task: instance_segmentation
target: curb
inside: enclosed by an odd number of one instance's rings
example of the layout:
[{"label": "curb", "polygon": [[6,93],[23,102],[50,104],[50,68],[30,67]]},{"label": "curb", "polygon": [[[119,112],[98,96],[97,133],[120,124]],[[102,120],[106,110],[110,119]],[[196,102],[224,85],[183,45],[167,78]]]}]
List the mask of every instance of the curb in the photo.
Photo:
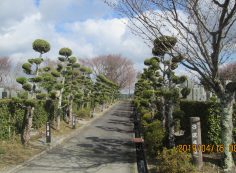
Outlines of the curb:
[{"label": "curb", "polygon": [[37,158],[46,153],[52,149],[62,144],[62,143],[67,141],[85,128],[87,127],[96,120],[105,115],[109,110],[115,106],[120,103],[119,101],[109,107],[102,112],[98,114],[88,121],[89,122],[85,124],[77,128],[77,129],[66,136],[61,138],[54,143],[50,145],[49,143],[49,145],[46,149],[39,153],[33,156],[27,160],[20,164],[8,169],[0,171],[0,173],[14,173],[18,170],[22,168],[28,164],[33,160]]},{"label": "curb", "polygon": [[[133,143],[133,154],[134,152],[133,156],[134,154],[133,161],[134,162],[131,166],[131,173],[138,173],[137,160],[137,156],[135,143]],[[132,136],[132,138],[135,138],[135,133],[133,133]],[[133,118],[131,122],[133,125],[133,130],[134,128]]]},{"label": "curb", "polygon": [[[131,173],[138,173],[137,162],[137,155],[136,151],[135,144],[133,146],[134,148],[133,152],[134,150],[134,159],[133,160],[134,162],[131,166]],[[135,137],[133,133],[133,139]]]}]

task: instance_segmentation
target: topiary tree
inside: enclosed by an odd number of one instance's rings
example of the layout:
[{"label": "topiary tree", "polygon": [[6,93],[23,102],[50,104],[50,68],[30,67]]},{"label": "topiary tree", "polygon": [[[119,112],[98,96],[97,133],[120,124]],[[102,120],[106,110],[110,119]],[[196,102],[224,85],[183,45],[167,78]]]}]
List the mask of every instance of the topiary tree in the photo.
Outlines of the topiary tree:
[{"label": "topiary tree", "polygon": [[119,87],[114,83],[108,79],[103,75],[101,75],[101,74],[97,76],[95,85],[94,86],[94,91],[95,101],[94,99],[95,104],[98,103],[100,104],[102,108],[101,110],[103,111],[104,109],[105,104],[113,101],[117,96],[119,92]]},{"label": "topiary tree", "polygon": [[150,155],[154,157],[156,157],[158,155],[158,151],[160,151],[163,147],[163,142],[165,135],[164,128],[163,130],[162,125],[160,121],[158,120],[156,120],[146,125],[144,135],[145,138],[147,149]]},{"label": "topiary tree", "polygon": [[43,55],[41,54],[48,53],[46,52],[50,51],[50,44],[46,41],[42,39],[37,39],[33,42],[32,46],[35,51],[40,53],[40,57]]},{"label": "topiary tree", "polygon": [[[46,92],[47,93],[42,93],[38,98],[38,99],[42,99],[46,98],[46,102],[45,109],[49,112],[48,117],[48,123],[53,124],[56,122],[56,119],[55,114],[57,117],[58,113],[58,110],[56,109],[55,108],[56,112],[51,112],[52,108],[50,108],[55,106],[54,103],[59,103],[55,101],[58,100],[59,94],[60,89],[63,87],[61,83],[60,82],[60,77],[61,73],[57,70],[58,68],[51,67],[45,66],[47,67],[42,68],[40,74],[40,75],[42,78],[42,82],[40,83],[40,87],[44,89]],[[56,125],[55,129],[57,127],[57,123],[56,124]]]},{"label": "topiary tree", "polygon": [[174,125],[173,112],[175,104],[178,102],[179,96],[179,91],[177,85],[183,83],[187,78],[184,76],[177,76],[174,71],[178,66],[179,63],[183,60],[183,56],[168,56],[174,46],[177,42],[176,38],[168,36],[162,36],[154,39],[154,46],[152,50],[154,57],[145,60],[144,63],[147,66],[141,76],[142,79],[147,80],[150,84],[150,89],[143,92],[143,93],[149,94],[149,98],[152,98],[149,103],[151,103],[150,107],[156,104],[160,109],[158,112],[160,112],[163,123],[163,127],[167,129],[168,143],[169,147],[175,147],[174,136]]},{"label": "topiary tree", "polygon": [[91,73],[92,75],[92,70],[90,68],[83,66],[81,66],[80,69],[81,75],[78,80],[79,85],[81,94],[80,96],[81,97],[76,100],[78,104],[78,108],[88,108],[88,107],[90,103],[90,107],[92,106],[92,102],[93,98],[92,96],[93,82],[90,76]]},{"label": "topiary tree", "polygon": [[191,90],[192,89],[186,87],[181,90],[181,94],[184,100],[185,99],[186,99],[189,94],[190,94]]},{"label": "topiary tree", "polygon": [[75,57],[69,57],[65,75],[65,86],[63,94],[64,94],[64,98],[66,101],[66,102],[68,109],[67,116],[68,114],[68,121],[72,126],[72,118],[73,108],[73,104],[75,100],[81,93],[80,85],[79,81],[80,81],[82,75],[83,75],[80,70],[80,65],[81,64],[77,63],[77,58]]},{"label": "topiary tree", "polygon": [[36,58],[28,59],[28,62],[27,62],[22,65],[23,71],[29,76],[27,77],[20,77],[16,79],[17,82],[21,84],[23,89],[28,93],[28,98],[24,99],[24,103],[26,110],[26,115],[25,113],[23,128],[21,137],[23,145],[28,145],[30,138],[30,130],[32,126],[32,122],[35,106],[36,99],[41,99],[45,98],[46,95],[45,95],[41,93],[41,89],[39,88],[38,83],[42,82],[42,78],[39,74],[40,70],[39,67],[42,62],[43,62],[42,55],[42,54],[47,53],[50,49],[50,45],[47,41],[39,39],[38,39],[33,42],[33,49],[38,52],[40,53],[39,58]]},{"label": "topiary tree", "polygon": [[61,48],[59,51],[59,55],[61,55],[61,57],[58,57],[58,60],[61,62],[58,66],[56,70],[56,71],[60,73],[59,80],[60,83],[58,87],[58,108],[57,106],[58,111],[56,117],[56,123],[57,121],[56,129],[59,130],[60,130],[60,124],[62,112],[63,112],[62,109],[63,94],[65,85],[65,77],[67,70],[67,65],[69,62],[69,58],[72,54],[72,50],[68,48]]}]

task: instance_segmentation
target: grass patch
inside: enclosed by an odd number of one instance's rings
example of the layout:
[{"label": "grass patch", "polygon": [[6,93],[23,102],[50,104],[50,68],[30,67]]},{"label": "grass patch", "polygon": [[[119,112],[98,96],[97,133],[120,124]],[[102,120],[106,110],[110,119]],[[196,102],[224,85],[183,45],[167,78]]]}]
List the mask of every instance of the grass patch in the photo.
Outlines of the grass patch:
[{"label": "grass patch", "polygon": [[0,155],[1,155],[5,154],[6,151],[2,148],[0,148]]},{"label": "grass patch", "polygon": [[[40,133],[38,135],[31,137],[30,143],[31,143],[28,147],[24,147],[21,143],[20,138],[19,136],[14,139],[7,141],[0,141],[0,171],[5,169],[5,168],[13,166],[18,165],[29,159],[35,155],[41,152],[45,149],[45,146],[37,146],[33,145],[34,142],[43,137],[44,139],[45,135],[45,129],[44,127],[39,130]],[[57,130],[52,129],[52,136],[56,137],[55,136],[59,137],[70,133],[74,131],[68,124],[62,121],[60,131],[55,131]],[[79,126],[78,124],[77,127]]]},{"label": "grass patch", "polygon": [[[37,143],[39,139],[44,138],[45,138],[46,131],[46,127],[44,126],[37,130],[40,132],[36,135],[31,137],[30,144],[28,147],[24,147],[21,143],[20,138],[20,136],[16,136],[14,139],[6,141],[0,141],[0,172],[6,170],[7,168],[15,166],[21,164],[26,161],[30,159],[30,158],[46,149],[47,146],[37,145],[34,144]],[[53,137],[55,137],[59,138],[68,134],[69,134],[75,130],[67,123],[63,121],[61,121],[60,127],[59,131],[55,130],[52,125],[51,132]],[[82,117],[79,117],[87,120],[91,118],[89,116],[89,112],[85,110],[84,110],[80,113]],[[76,129],[77,128],[81,125],[77,123]]]},{"label": "grass patch", "polygon": [[43,150],[40,148],[36,148],[31,146],[27,147],[24,147],[19,140],[13,140],[9,141],[1,141],[0,144],[1,151],[3,151],[1,155],[0,153],[0,169],[3,169],[9,166],[20,164],[22,163],[34,155],[39,153],[39,152]]},{"label": "grass patch", "polygon": [[[220,160],[216,154],[212,153],[213,154],[206,154],[210,157],[212,157],[212,159],[211,161],[205,159],[203,167],[201,171],[196,171],[193,173],[223,173],[223,170],[219,165]],[[158,172],[159,168],[159,167],[163,166],[161,165],[163,164],[154,159],[151,159],[151,157],[148,157],[149,169],[150,167],[149,172],[152,173],[160,173],[162,172]],[[212,161],[213,160],[214,158],[214,161]],[[154,160],[156,161],[153,161]],[[216,163],[217,162],[219,163]]]}]

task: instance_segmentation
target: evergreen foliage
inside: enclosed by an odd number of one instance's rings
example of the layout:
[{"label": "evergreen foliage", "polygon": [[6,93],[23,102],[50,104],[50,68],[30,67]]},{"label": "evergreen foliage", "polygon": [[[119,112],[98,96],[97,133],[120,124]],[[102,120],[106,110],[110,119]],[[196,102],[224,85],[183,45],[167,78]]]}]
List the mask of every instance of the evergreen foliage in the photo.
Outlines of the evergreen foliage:
[{"label": "evergreen foliage", "polygon": [[47,97],[46,96],[45,94],[41,93],[42,91],[40,87],[39,88],[39,84],[43,79],[43,78],[40,74],[41,70],[39,69],[40,65],[43,61],[42,55],[50,50],[50,45],[47,41],[40,39],[38,39],[33,42],[33,49],[38,52],[40,53],[39,58],[32,58],[27,60],[29,61],[25,63],[22,65],[23,71],[28,75],[27,79],[26,77],[20,77],[16,79],[17,82],[21,84],[23,89],[27,92],[28,97],[24,99],[24,104],[23,106],[26,110],[24,118],[22,136],[21,135],[22,142],[24,145],[28,145],[30,138],[30,130],[32,126],[32,120],[34,115],[36,98],[37,99],[41,100]]},{"label": "evergreen foliage", "polygon": [[[168,147],[175,147],[174,138],[174,119],[173,114],[174,108],[180,99],[178,86],[186,81],[186,76],[177,76],[174,71],[178,67],[179,63],[183,60],[183,57],[179,55],[175,55],[171,52],[173,48],[177,42],[176,38],[168,36],[162,36],[155,39],[153,44],[154,46],[152,50],[154,57],[145,60],[144,63],[147,67],[144,70],[135,86],[135,98],[137,105],[144,107],[149,110],[152,114],[152,118],[153,120],[157,119],[161,120],[168,137]],[[186,98],[189,93],[189,89],[183,89],[181,92]]]}]

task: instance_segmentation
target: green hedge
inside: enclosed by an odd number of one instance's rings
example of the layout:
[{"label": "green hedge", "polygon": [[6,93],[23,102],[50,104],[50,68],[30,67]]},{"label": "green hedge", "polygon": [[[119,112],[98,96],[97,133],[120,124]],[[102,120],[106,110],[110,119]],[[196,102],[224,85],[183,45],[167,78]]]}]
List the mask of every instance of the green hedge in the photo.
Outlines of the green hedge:
[{"label": "green hedge", "polygon": [[0,139],[6,139],[13,135],[11,134],[19,133],[21,132],[23,119],[24,118],[25,110],[21,108],[22,107],[18,104],[17,104],[11,100],[7,99],[3,99],[1,100],[0,101]]},{"label": "green hedge", "polygon": [[[3,140],[8,139],[8,138],[13,136],[22,132],[22,126],[24,117],[26,113],[26,109],[23,106],[23,100],[22,100],[1,99],[0,102],[0,139]],[[48,117],[52,118],[56,110],[55,107],[55,103],[53,102],[38,101],[35,108],[33,119],[33,128],[37,129],[43,126],[46,122]]]},{"label": "green hedge", "polygon": [[[207,144],[219,144],[220,140],[220,131],[221,133],[220,124],[220,116],[219,103],[211,102],[190,101],[182,100],[180,103],[180,108],[184,113],[184,115],[180,120],[181,129],[185,131],[185,136],[187,139],[191,139],[190,136],[190,126],[189,117],[200,117],[201,125],[202,139],[202,143]],[[234,125],[236,125],[236,105],[234,105],[234,113],[233,117],[234,121]]]},{"label": "green hedge", "polygon": [[155,120],[155,121],[151,123],[147,123],[145,127],[144,128],[144,134],[145,142],[147,149],[147,151],[150,157],[151,156],[156,157],[158,155],[158,151],[159,151],[163,148],[163,144],[165,136],[165,133],[162,127],[162,125],[160,121],[159,120]]}]

